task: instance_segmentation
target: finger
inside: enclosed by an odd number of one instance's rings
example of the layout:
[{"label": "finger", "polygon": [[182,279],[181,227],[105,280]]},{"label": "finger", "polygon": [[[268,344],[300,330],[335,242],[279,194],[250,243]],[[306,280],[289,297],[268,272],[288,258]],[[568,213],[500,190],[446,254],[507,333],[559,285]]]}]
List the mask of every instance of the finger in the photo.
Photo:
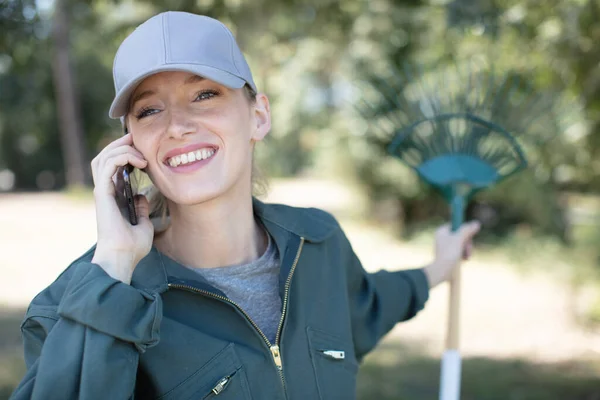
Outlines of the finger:
[{"label": "finger", "polygon": [[138,223],[137,227],[140,229],[148,230],[148,229],[153,231],[154,227],[149,217],[150,210],[150,206],[147,198],[143,195],[136,195],[134,198],[137,217],[138,217]]},{"label": "finger", "polygon": [[102,149],[95,158],[91,162],[93,168],[98,166],[102,164],[102,161],[105,157],[107,153],[116,148],[124,146],[130,146],[133,144],[133,140],[131,134],[127,134],[122,137],[111,142]]},{"label": "finger", "polygon": [[92,163],[92,173],[95,184],[98,176],[102,174],[101,172],[106,165],[109,159],[119,155],[128,153],[145,160],[143,154],[136,149],[131,146],[127,145],[123,145],[109,150],[103,150],[103,152],[96,157]]},{"label": "finger", "polygon": [[102,168],[107,162],[111,158],[115,157],[122,154],[131,154],[137,157],[145,160],[143,154],[136,149],[131,146],[125,145],[126,146],[121,146],[110,150],[103,154],[102,155],[99,162],[97,166],[98,169]]},{"label": "finger", "polygon": [[450,226],[449,222],[438,227],[435,234],[438,237],[442,237],[450,233],[451,229],[450,230]]},{"label": "finger", "polygon": [[135,207],[136,209],[136,213],[138,217],[138,219],[149,219],[149,214],[150,208],[149,203],[147,199],[144,195],[136,195],[134,198]]},{"label": "finger", "polygon": [[128,164],[136,168],[142,169],[147,166],[147,161],[144,159],[130,152],[120,154],[116,155],[106,160],[106,164],[102,173],[104,177],[108,176],[110,179],[116,172],[119,167],[124,167]]},{"label": "finger", "polygon": [[114,185],[117,192],[118,193],[123,193],[125,189],[125,183],[124,179],[119,179],[119,175],[123,177],[122,173],[123,175],[122,167],[118,167],[120,168],[117,168],[117,172],[112,176],[112,180]]},{"label": "finger", "polygon": [[132,145],[133,143],[133,139],[131,133],[129,133],[111,142],[106,146],[104,148],[100,153],[102,153],[124,145]]},{"label": "finger", "polygon": [[460,235],[463,239],[464,241],[469,240],[475,235],[478,233],[481,227],[479,221],[471,221],[462,225],[461,226],[460,231]]},{"label": "finger", "polygon": [[134,154],[128,152],[117,155],[106,160],[106,163],[102,169],[98,177],[100,179],[96,183],[96,187],[100,193],[111,193],[114,189],[113,178],[119,167],[123,167],[128,164],[141,169],[145,168],[147,164],[147,161],[134,155]]},{"label": "finger", "polygon": [[472,241],[470,241],[465,245],[463,253],[463,259],[466,260],[470,258],[472,254],[473,246],[473,245]]}]

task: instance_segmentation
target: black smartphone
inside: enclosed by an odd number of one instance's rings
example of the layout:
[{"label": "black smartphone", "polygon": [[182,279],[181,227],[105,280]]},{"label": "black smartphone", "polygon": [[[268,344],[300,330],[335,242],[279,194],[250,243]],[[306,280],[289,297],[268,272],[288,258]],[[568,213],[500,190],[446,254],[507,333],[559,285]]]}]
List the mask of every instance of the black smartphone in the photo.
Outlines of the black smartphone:
[{"label": "black smartphone", "polygon": [[[131,184],[131,179],[134,167],[128,164],[124,167],[118,169],[117,192],[123,200],[121,206],[127,210],[129,220],[132,225],[137,225],[138,221],[135,205],[133,192]],[[127,127],[124,127],[124,134],[128,133]]]},{"label": "black smartphone", "polygon": [[124,186],[124,195],[126,202],[127,209],[129,220],[132,225],[138,225],[137,216],[135,206],[133,193],[131,185],[131,175],[134,168],[130,165],[126,165],[122,170],[122,175]]}]

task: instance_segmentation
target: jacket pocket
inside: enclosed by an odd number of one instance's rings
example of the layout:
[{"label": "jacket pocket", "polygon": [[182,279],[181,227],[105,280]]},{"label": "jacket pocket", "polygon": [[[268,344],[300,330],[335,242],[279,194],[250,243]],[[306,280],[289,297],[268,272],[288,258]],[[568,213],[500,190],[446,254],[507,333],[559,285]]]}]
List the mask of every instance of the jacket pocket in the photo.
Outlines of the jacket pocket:
[{"label": "jacket pocket", "polygon": [[321,400],[351,400],[356,398],[356,378],[359,367],[354,355],[354,350],[352,344],[328,333],[308,327],[307,332],[310,350],[311,359],[317,384],[319,395]]},{"label": "jacket pocket", "polygon": [[199,369],[174,388],[158,399],[163,400],[251,400],[251,396],[245,370],[240,360],[235,351],[234,344],[230,344]]}]

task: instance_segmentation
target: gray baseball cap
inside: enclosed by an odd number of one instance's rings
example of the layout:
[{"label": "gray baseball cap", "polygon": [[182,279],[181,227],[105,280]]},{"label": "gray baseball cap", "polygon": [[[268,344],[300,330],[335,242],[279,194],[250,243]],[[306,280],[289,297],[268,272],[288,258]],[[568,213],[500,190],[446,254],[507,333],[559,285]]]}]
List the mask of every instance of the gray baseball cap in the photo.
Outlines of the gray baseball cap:
[{"label": "gray baseball cap", "polygon": [[122,42],[115,56],[113,67],[113,75],[116,94],[109,111],[109,116],[114,119],[122,117],[127,113],[131,94],[145,78],[158,72],[171,71],[183,71],[193,73],[233,89],[242,88],[246,83],[257,91],[250,69],[230,30],[221,22],[210,17],[183,12],[171,12],[160,13],[140,25]]}]

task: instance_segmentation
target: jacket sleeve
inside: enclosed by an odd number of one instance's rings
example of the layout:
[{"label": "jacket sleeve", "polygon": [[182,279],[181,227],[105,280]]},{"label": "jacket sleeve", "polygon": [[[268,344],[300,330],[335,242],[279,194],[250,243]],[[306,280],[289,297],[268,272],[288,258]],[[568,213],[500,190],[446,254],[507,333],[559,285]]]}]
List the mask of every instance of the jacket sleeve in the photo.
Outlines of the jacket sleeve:
[{"label": "jacket sleeve", "polygon": [[375,347],[379,340],[386,334],[399,322],[409,320],[422,310],[429,296],[429,285],[423,268],[416,269],[393,271],[381,270],[374,273],[366,272],[351,246],[347,238],[342,232],[342,245],[344,249],[343,255],[346,259],[348,291],[354,346],[358,360]]},{"label": "jacket sleeve", "polygon": [[162,317],[162,303],[159,295],[147,293],[111,278],[97,265],[87,262],[81,262],[71,267],[74,271],[64,290],[58,303],[49,301],[50,296],[44,292],[36,297],[29,307],[21,327],[23,339],[27,372],[19,385],[12,394],[11,399],[42,399],[46,400],[93,399],[128,399],[133,396],[139,353],[158,343],[160,322]]}]

